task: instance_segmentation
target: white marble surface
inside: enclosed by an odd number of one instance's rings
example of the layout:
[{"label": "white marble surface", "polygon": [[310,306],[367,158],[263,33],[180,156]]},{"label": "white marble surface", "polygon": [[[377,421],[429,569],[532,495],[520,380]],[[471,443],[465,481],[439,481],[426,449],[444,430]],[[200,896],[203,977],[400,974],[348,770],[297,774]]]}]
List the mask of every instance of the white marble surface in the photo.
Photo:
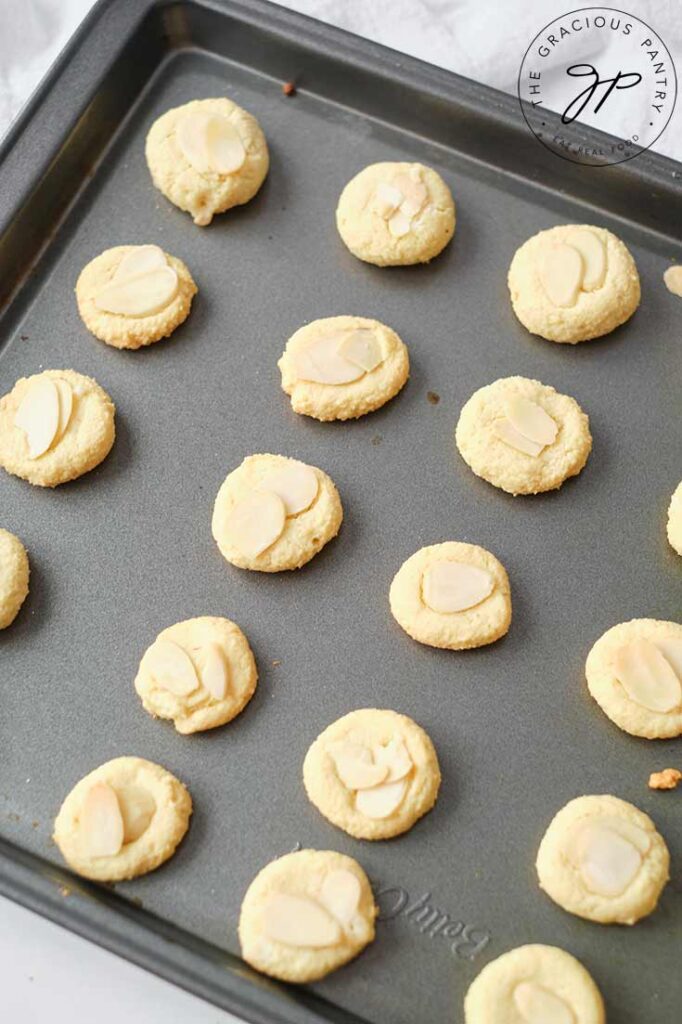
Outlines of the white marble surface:
[{"label": "white marble surface", "polygon": [[[2,1019],[18,1023],[50,1020],[54,1024],[87,1024],[94,1019],[100,1024],[174,1024],[181,1021],[196,1024],[228,1024],[235,1019],[5,900],[0,898],[0,976],[2,980]],[[514,92],[520,59],[530,41],[543,25],[574,7],[568,0],[411,0],[279,0],[287,6],[506,91]],[[2,32],[0,36],[0,131],[2,135],[91,5],[91,0],[2,0]],[[655,26],[682,67],[682,20],[679,16],[679,0],[622,0],[628,11]],[[656,148],[682,160],[682,99],[672,120]]]}]

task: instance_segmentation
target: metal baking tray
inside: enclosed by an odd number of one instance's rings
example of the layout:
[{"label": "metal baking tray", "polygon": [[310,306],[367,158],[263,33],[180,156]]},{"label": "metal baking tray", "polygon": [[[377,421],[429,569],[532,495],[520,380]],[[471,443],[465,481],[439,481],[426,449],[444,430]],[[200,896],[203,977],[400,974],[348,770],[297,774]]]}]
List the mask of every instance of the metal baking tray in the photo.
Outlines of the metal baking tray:
[{"label": "metal baking tray", "polygon": [[[2,390],[40,367],[71,367],[96,377],[118,404],[116,447],[97,471],[52,492],[1,476],[0,521],[23,538],[32,560],[31,596],[14,626],[0,635],[0,892],[253,1022],[406,1024],[459,1021],[464,990],[486,962],[519,943],[546,942],[568,949],[591,969],[618,1024],[679,1022],[679,953],[682,941],[682,827],[678,795],[649,792],[648,772],[677,762],[679,745],[630,739],[610,723],[585,692],[583,665],[590,646],[608,625],[636,616],[680,617],[680,562],[664,540],[665,509],[681,473],[682,306],[661,284],[669,260],[682,260],[681,166],[650,153],[619,167],[587,168],[556,158],[531,136],[514,99],[261,2],[101,0],[3,144],[0,252]],[[241,898],[258,868],[299,844],[351,853],[370,873],[382,912],[376,942],[356,961],[310,989],[287,987],[257,976],[239,960],[236,929]],[[328,824],[306,800],[300,768],[309,742],[334,718],[361,706],[391,707],[415,717],[439,749],[444,781],[437,807],[407,835],[386,843],[359,843]],[[674,875],[655,914],[631,929],[590,924],[559,910],[538,889],[533,864],[540,837],[553,814],[574,795],[616,793],[651,814],[671,847]],[[99,888],[69,874],[49,837],[61,798],[86,771],[127,752],[158,761],[188,783],[196,805],[190,833],[168,865],[135,883]],[[571,348],[527,335],[510,310],[505,276],[514,249],[536,230],[566,221],[600,223],[616,231],[634,252],[643,282],[642,307],[627,325],[602,340]],[[584,472],[555,494],[515,500],[474,477],[453,449],[453,430],[461,405],[477,387],[518,372],[575,396],[591,417],[595,448]],[[340,489],[347,514],[340,536],[300,572],[270,576],[241,572],[223,561],[209,533],[212,502],[223,477],[246,453],[283,452],[326,469]],[[227,94],[258,116],[271,145],[272,172],[256,199],[201,230],[154,190],[144,162],[143,137],[156,115],[191,98]],[[140,655],[162,626],[198,614],[225,614],[245,628],[259,662],[260,688],[245,713],[226,728],[186,739],[144,713],[131,685]],[[288,336],[307,319],[351,312],[393,325],[409,345],[413,370],[406,390],[382,410],[351,424],[322,424],[292,414],[275,365]],[[388,587],[397,567],[418,547],[447,538],[481,543],[501,558],[511,576],[515,617],[508,638],[482,650],[457,654],[412,643],[388,614]],[[340,189],[363,165],[385,159],[422,160],[440,170],[459,204],[455,241],[429,266],[382,270],[355,261],[337,237],[333,214]],[[107,246],[154,241],[187,261],[200,288],[190,319],[168,341],[135,353],[117,352],[90,336],[78,318],[73,290],[80,267]],[[298,93],[284,97],[280,82],[294,79]]]}]

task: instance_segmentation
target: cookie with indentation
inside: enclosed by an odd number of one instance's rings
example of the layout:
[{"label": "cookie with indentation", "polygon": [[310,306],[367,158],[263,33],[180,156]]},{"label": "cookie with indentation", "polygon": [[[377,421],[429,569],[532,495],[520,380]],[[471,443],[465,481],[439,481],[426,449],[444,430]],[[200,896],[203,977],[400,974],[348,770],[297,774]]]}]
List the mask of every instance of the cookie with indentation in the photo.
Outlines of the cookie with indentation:
[{"label": "cookie with indentation", "polygon": [[650,818],[632,804],[610,795],[590,795],[573,799],[558,812],[550,824],[540,844],[536,864],[540,886],[554,902],[572,914],[601,923],[615,923],[631,925],[652,912],[669,877],[669,853],[665,842]]},{"label": "cookie with indentation", "polygon": [[197,287],[186,265],[179,259],[166,253],[157,245],[123,245],[106,250],[86,265],[78,278],[76,295],[79,312],[88,330],[105,343],[120,349],[137,349],[169,336],[188,316]]},{"label": "cookie with indentation", "polygon": [[405,561],[393,579],[389,595],[391,612],[398,623],[414,640],[430,646],[458,650],[477,647],[492,643],[507,633],[511,622],[511,597],[509,580],[506,571],[497,558],[484,548],[466,543],[450,541],[422,548]]},{"label": "cookie with indentation", "polygon": [[462,408],[455,432],[456,445],[464,460],[478,477],[511,494],[534,494],[559,488],[567,478],[578,474],[583,469],[592,447],[589,419],[575,400],[538,381],[517,376],[500,379],[476,391]]},{"label": "cookie with indentation", "polygon": [[514,312],[523,325],[532,333],[551,341],[573,344],[603,336],[628,320],[639,306],[641,292],[639,277],[633,257],[620,239],[608,230],[590,225],[561,225],[538,233],[524,243],[516,252],[509,269],[508,282]]},{"label": "cookie with indentation", "polygon": [[669,505],[667,517],[667,536],[670,544],[677,553],[682,555],[682,482],[680,482],[673,494]]},{"label": "cookie with indentation", "polygon": [[100,881],[115,882],[136,877],[155,869],[171,857],[188,829],[193,804],[188,790],[178,779],[161,766],[141,758],[125,756],[106,762],[79,781],[65,798],[55,821],[53,838],[70,867],[82,876]]},{"label": "cookie with indentation", "polygon": [[409,359],[407,347],[392,329],[377,321],[356,316],[337,316],[313,321],[296,331],[289,340],[278,365],[282,375],[282,388],[290,396],[293,411],[322,421],[353,419],[380,408],[401,390],[409,377]]},{"label": "cookie with indentation", "polygon": [[409,717],[390,710],[362,709],[349,713],[326,728],[308,749],[303,766],[303,780],[308,797],[327,820],[356,838],[375,840],[390,838],[407,831],[435,805],[442,777],[435,749],[427,733]]},{"label": "cookie with indentation", "polygon": [[247,457],[240,466],[229,474],[221,486],[215,502],[212,523],[213,536],[226,560],[239,567],[266,572],[275,572],[300,568],[316,555],[339,531],[344,515],[338,491],[329,476],[320,469],[281,455],[258,454]]},{"label": "cookie with indentation", "polygon": [[682,625],[675,622],[650,619],[636,619],[612,627],[603,634],[590,650],[586,663],[586,675],[589,691],[606,715],[626,733],[650,739],[666,739],[682,735]]},{"label": "cookie with indentation", "polygon": [[465,1024],[605,1024],[605,1010],[602,997],[592,977],[578,960],[562,949],[545,945],[533,944],[515,948],[488,963],[470,986],[464,1001]]},{"label": "cookie with indentation", "polygon": [[257,683],[256,663],[246,637],[237,625],[226,618],[204,616],[183,621],[164,629],[143,655],[135,681],[135,688],[145,708],[152,716],[172,720],[178,733],[188,734],[220,726],[230,721],[241,712],[254,694]]},{"label": "cookie with indentation", "polygon": [[11,392],[0,398],[0,465],[10,473],[39,486],[53,487],[74,479],[96,467],[109,454],[115,438],[115,407],[109,396],[96,381],[72,370],[47,370],[42,373],[18,380]]},{"label": "cookie with indentation", "polygon": [[18,537],[6,530],[0,528],[0,630],[8,627],[15,619],[29,591],[29,562],[26,550]]},{"label": "cookie with indentation", "polygon": [[346,185],[341,194],[336,213],[337,228],[345,245],[359,259],[380,266],[409,265],[428,262],[440,253],[452,238],[455,230],[455,205],[449,188],[436,170],[418,163],[382,162],[367,166]]},{"label": "cookie with indentation", "polygon": [[260,871],[247,890],[242,904],[239,922],[239,938],[244,959],[258,971],[287,982],[302,983],[317,980],[342,966],[359,954],[364,947],[374,939],[377,910],[368,878],[356,860],[339,853],[306,849],[277,858]]},{"label": "cookie with indentation", "polygon": [[145,154],[154,185],[175,205],[192,216],[195,224],[205,226],[211,223],[213,216],[248,202],[259,190],[268,172],[269,154],[264,134],[256,118],[225,96],[193,101],[167,111],[153,123],[147,137]]}]

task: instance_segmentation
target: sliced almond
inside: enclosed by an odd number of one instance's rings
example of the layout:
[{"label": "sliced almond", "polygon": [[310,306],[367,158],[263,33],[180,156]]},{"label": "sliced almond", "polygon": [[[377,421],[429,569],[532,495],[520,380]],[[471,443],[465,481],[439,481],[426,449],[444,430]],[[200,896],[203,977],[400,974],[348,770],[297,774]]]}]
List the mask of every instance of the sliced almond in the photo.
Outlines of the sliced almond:
[{"label": "sliced almond", "polygon": [[682,296],[682,266],[676,265],[667,268],[663,275],[665,285],[671,293],[677,296]]},{"label": "sliced almond", "polygon": [[175,298],[178,288],[178,276],[175,270],[168,266],[153,269],[133,277],[125,278],[115,278],[97,293],[93,301],[100,310],[111,314],[138,317],[152,315],[164,309]]},{"label": "sliced almond", "polygon": [[275,469],[264,477],[260,485],[263,490],[271,491],[281,499],[284,505],[287,516],[294,516],[310,508],[317,496],[319,488],[319,483],[317,475],[311,467],[299,462],[292,462],[279,469]]},{"label": "sliced almond", "polygon": [[233,173],[242,167],[246,158],[246,152],[238,131],[228,118],[221,115],[198,110],[189,112],[179,122],[176,128],[176,140],[181,152],[198,173],[203,174],[212,172],[223,175]]},{"label": "sliced almond", "polygon": [[498,438],[511,447],[532,457],[537,457],[542,451],[545,446],[531,440],[516,430],[509,420],[505,417],[494,422],[492,428],[493,432]]},{"label": "sliced almond", "polygon": [[159,246],[151,244],[133,247],[125,254],[119,263],[111,280],[117,281],[126,280],[154,270],[168,266],[167,257]]},{"label": "sliced almond", "polygon": [[374,331],[367,329],[358,329],[344,337],[338,348],[339,355],[346,359],[367,373],[372,371],[383,362],[381,347]]},{"label": "sliced almond", "polygon": [[400,209],[392,215],[388,221],[388,227],[392,236],[398,238],[403,237],[410,233],[411,227],[411,218],[405,215],[406,214]]},{"label": "sliced almond", "polygon": [[574,306],[583,281],[583,262],[580,253],[569,245],[565,244],[559,244],[543,251],[541,255],[538,269],[541,284],[551,303],[556,307],[565,308]]},{"label": "sliced almond", "polygon": [[665,640],[656,640],[656,646],[670,665],[680,681],[682,679],[682,640],[674,638],[666,638]]},{"label": "sliced almond", "polygon": [[136,841],[147,830],[156,811],[156,804],[149,791],[139,786],[126,785],[117,791],[117,795],[124,828],[123,844]]},{"label": "sliced almond", "polygon": [[404,197],[401,191],[397,188],[387,183],[381,182],[374,189],[372,207],[382,218],[387,219],[398,209],[403,201]]},{"label": "sliced almond", "polygon": [[451,561],[434,562],[424,573],[422,579],[422,593],[424,602],[434,611],[443,614],[459,612],[476,606],[486,599],[494,590],[494,578],[490,572],[478,566]]},{"label": "sliced almond", "polygon": [[544,447],[550,445],[555,441],[558,430],[558,426],[554,419],[538,404],[520,395],[511,395],[505,405],[506,415],[513,428],[529,440]]},{"label": "sliced almond", "polygon": [[230,540],[246,558],[255,558],[269,548],[281,535],[284,529],[286,514],[285,506],[281,498],[273,492],[263,490],[253,492],[235,506],[228,514],[225,521],[225,530]]},{"label": "sliced almond", "polygon": [[588,890],[599,895],[614,897],[623,893],[634,879],[642,864],[642,854],[648,849],[649,839],[645,832],[628,822],[615,818],[606,818],[582,823],[569,838],[567,852],[580,871],[583,882]]},{"label": "sliced almond", "polygon": [[14,425],[24,431],[27,441],[29,458],[34,459],[46,453],[51,446],[58,432],[60,418],[59,405],[59,395],[54,381],[50,377],[42,375],[31,383],[15,414]]},{"label": "sliced almond", "polygon": [[569,233],[568,244],[577,250],[582,258],[583,265],[582,290],[589,292],[595,290],[603,285],[606,272],[606,253],[604,243],[600,237],[588,229],[581,228]]},{"label": "sliced almond", "polygon": [[104,782],[99,782],[92,785],[84,797],[79,824],[79,833],[88,855],[94,858],[118,855],[124,842],[124,825],[117,795],[114,789]]},{"label": "sliced almond", "polygon": [[513,992],[513,1000],[516,1008],[525,1024],[575,1024],[575,1015],[567,1003],[553,992],[531,981],[523,981],[516,986]]},{"label": "sliced almond", "polygon": [[371,750],[367,747],[349,743],[342,743],[330,748],[330,755],[333,759],[338,776],[346,787],[351,790],[359,790],[373,787],[381,783],[387,778],[389,771],[387,766],[373,763]]},{"label": "sliced almond", "polygon": [[412,770],[413,762],[402,738],[394,738],[385,746],[378,744],[373,749],[376,765],[384,765],[389,769],[385,782],[394,782],[403,778]]},{"label": "sliced almond", "polygon": [[342,926],[349,924],[357,913],[361,895],[361,887],[360,882],[356,875],[345,869],[338,869],[328,873],[323,880],[320,895],[320,902]]},{"label": "sliced almond", "polygon": [[73,391],[69,382],[58,377],[54,382],[58,394],[59,414],[59,418],[56,439],[60,440],[68,427],[72,414],[74,401],[73,396]]},{"label": "sliced almond", "polygon": [[215,700],[223,700],[227,693],[229,677],[227,661],[222,646],[216,643],[208,643],[201,648],[200,682]]},{"label": "sliced almond", "polygon": [[323,948],[336,945],[342,940],[343,935],[339,923],[321,906],[311,899],[282,893],[278,893],[269,897],[263,909],[263,928],[266,935],[271,939],[291,946],[307,948]]},{"label": "sliced almond", "polygon": [[361,378],[365,372],[362,368],[343,357],[338,351],[344,336],[337,332],[320,336],[306,348],[293,354],[293,361],[297,377],[301,380],[324,384],[340,385],[352,382]]},{"label": "sliced almond", "polygon": [[615,675],[632,701],[654,712],[666,713],[679,706],[682,701],[682,685],[674,668],[655,644],[644,638],[640,638],[620,648],[615,654],[614,663]]},{"label": "sliced almond", "polygon": [[414,167],[408,174],[400,173],[395,177],[395,185],[402,193],[404,198],[400,208],[406,216],[413,218],[422,210],[428,199],[428,190],[421,178],[421,173]]},{"label": "sliced almond", "polygon": [[355,799],[356,809],[365,816],[372,819],[384,819],[390,816],[400,805],[404,797],[407,787],[407,780],[403,779],[395,782],[382,784],[370,789],[363,789],[358,791]]},{"label": "sliced almond", "polygon": [[196,690],[199,686],[199,681],[192,660],[183,648],[170,640],[158,639],[145,653],[141,666],[153,679],[156,685],[177,696],[186,696]]}]

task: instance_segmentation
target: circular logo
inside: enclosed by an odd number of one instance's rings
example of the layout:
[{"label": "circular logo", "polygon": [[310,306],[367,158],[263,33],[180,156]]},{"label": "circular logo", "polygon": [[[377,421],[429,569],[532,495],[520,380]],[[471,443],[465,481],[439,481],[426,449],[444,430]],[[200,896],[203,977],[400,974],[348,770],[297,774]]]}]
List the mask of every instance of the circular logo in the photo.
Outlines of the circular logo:
[{"label": "circular logo", "polygon": [[[539,32],[526,51],[519,73],[518,94],[525,120],[539,141],[558,156],[579,163],[596,166],[618,163],[631,159],[650,147],[665,129],[673,112],[677,93],[677,76],[670,53],[658,34],[638,18],[616,9],[605,7],[589,7],[570,12],[554,20]],[[595,141],[584,128],[587,124],[614,138]]]}]

